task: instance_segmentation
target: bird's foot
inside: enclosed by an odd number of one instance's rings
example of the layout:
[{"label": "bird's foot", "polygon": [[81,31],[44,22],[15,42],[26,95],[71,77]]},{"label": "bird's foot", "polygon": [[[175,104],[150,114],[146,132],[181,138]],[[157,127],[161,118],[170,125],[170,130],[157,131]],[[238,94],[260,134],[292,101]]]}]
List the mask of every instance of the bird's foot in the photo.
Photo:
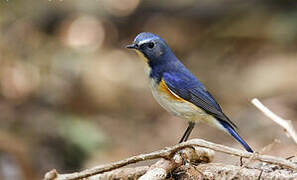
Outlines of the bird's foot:
[{"label": "bird's foot", "polygon": [[242,168],[243,164],[244,166],[243,157],[240,157],[240,165]]},{"label": "bird's foot", "polygon": [[183,150],[179,150],[178,152],[181,158],[183,166],[184,165],[185,165],[190,162],[187,161],[187,159],[185,153],[184,154]]}]

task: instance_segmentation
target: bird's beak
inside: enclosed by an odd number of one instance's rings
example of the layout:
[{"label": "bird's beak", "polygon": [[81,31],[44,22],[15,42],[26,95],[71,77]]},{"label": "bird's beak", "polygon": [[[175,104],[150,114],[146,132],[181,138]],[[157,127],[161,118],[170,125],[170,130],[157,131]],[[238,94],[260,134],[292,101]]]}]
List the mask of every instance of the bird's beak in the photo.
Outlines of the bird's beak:
[{"label": "bird's beak", "polygon": [[127,44],[126,48],[131,49],[137,49],[138,45],[137,47],[137,44],[133,44],[135,43],[128,45]]}]

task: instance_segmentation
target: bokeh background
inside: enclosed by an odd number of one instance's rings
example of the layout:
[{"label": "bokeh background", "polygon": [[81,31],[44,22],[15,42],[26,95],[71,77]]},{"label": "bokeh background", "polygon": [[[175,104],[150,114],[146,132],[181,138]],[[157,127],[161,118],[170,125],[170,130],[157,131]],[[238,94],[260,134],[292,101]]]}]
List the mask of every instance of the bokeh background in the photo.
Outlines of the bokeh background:
[{"label": "bokeh background", "polygon": [[[60,172],[71,172],[100,164],[122,159],[133,155],[152,151],[177,143],[187,126],[186,122],[170,115],[161,108],[152,97],[143,70],[143,62],[139,60],[135,53],[123,47],[132,42],[137,33],[145,31],[156,33],[165,39],[176,54],[189,69],[200,79],[219,102],[228,116],[240,127],[240,133],[255,150],[260,151],[266,146],[278,140],[273,147],[263,153],[285,157],[296,155],[296,145],[288,138],[280,127],[262,115],[249,101],[256,96],[273,111],[286,119],[291,119],[296,127],[297,115],[297,2],[292,0],[267,0],[263,1],[227,0],[164,0],[158,1],[142,0],[25,0],[0,0],[0,179],[6,180],[41,179],[45,172],[55,168]],[[201,138],[233,147],[242,148],[232,138],[220,131],[199,123],[190,137]],[[215,161],[238,163],[238,159],[227,158],[222,154],[217,154]]]}]

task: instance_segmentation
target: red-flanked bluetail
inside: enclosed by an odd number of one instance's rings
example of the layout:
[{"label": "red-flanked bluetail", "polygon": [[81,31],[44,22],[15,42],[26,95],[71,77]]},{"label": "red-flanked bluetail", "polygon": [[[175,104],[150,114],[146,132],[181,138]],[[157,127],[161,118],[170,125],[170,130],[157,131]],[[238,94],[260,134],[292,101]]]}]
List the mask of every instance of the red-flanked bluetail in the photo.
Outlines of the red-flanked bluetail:
[{"label": "red-flanked bluetail", "polygon": [[236,131],[236,126],[223,112],[220,106],[213,97],[202,84],[178,59],[171,50],[163,39],[158,36],[151,33],[144,32],[139,34],[134,40],[133,44],[126,46],[127,48],[134,49],[142,58],[144,60],[147,67],[147,74],[149,77],[149,82],[154,98],[158,101],[161,106],[174,115],[189,121],[189,125],[181,139],[180,142],[186,141],[194,127],[195,123],[200,122],[204,122],[212,126],[222,130],[228,133],[232,136],[249,152],[253,152],[249,145],[240,137]]}]

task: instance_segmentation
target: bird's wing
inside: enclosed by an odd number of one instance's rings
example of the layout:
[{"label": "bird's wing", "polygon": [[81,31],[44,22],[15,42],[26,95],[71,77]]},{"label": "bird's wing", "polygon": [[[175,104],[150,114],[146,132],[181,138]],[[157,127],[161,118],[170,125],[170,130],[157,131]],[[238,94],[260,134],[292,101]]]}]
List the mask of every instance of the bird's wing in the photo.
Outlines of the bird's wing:
[{"label": "bird's wing", "polygon": [[219,120],[225,121],[233,127],[237,128],[235,124],[223,113],[221,108],[219,105],[212,96],[204,87],[193,75],[189,75],[184,73],[163,73],[163,79],[166,85],[169,89],[171,91],[183,99],[193,104],[207,112],[215,117]]}]

